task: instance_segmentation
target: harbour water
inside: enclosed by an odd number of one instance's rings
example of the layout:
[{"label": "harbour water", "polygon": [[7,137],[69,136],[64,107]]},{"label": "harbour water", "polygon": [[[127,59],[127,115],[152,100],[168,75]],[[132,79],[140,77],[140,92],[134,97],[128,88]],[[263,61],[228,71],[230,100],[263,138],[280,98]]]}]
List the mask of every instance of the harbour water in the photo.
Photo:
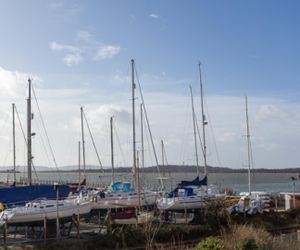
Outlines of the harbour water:
[{"label": "harbour water", "polygon": [[[274,193],[281,192],[293,192],[293,184],[291,177],[297,175],[292,173],[260,173],[252,175],[252,190],[262,191],[266,191]],[[236,192],[248,191],[248,178],[246,173],[209,173],[208,180],[209,185],[214,185],[216,189],[223,190],[226,188],[230,189]],[[54,171],[52,172],[38,172],[34,177],[35,180],[73,182],[78,182],[78,173],[74,172],[60,172]],[[174,173],[170,174],[166,173],[164,182],[166,190],[170,190],[176,186],[181,180],[191,180],[196,177],[196,173]],[[110,173],[93,172],[95,173],[86,173],[87,181],[91,186],[106,186],[110,184],[112,179]],[[141,181],[144,187],[151,189],[158,190],[160,187],[159,181],[157,173],[140,173]],[[115,176],[116,181],[132,181],[132,173],[117,173]],[[10,174],[0,174],[0,181],[12,180],[13,176],[10,172]],[[295,181],[295,191],[300,193],[300,181]],[[25,176],[24,173],[17,173],[17,180]]]}]

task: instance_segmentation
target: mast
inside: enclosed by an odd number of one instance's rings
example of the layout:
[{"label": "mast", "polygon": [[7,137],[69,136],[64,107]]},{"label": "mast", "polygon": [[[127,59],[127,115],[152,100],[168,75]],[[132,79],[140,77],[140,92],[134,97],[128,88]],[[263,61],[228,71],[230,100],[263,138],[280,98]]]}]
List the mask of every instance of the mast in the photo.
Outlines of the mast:
[{"label": "mast", "polygon": [[143,126],[144,128],[143,121],[143,103],[141,103],[140,106],[140,114],[141,118],[140,116],[141,122],[141,164],[143,170],[144,168],[144,137]]},{"label": "mast", "polygon": [[81,125],[82,141],[82,145],[83,161],[83,165],[84,177],[86,180],[86,168],[85,153],[85,147],[84,132],[83,116],[83,108],[81,105],[80,109],[81,113]]},{"label": "mast", "polygon": [[78,141],[78,182],[80,185],[81,179],[81,156],[80,158],[81,154],[81,148],[80,141]]},{"label": "mast", "polygon": [[201,65],[200,63],[198,64],[199,70],[200,85],[201,97],[201,108],[202,120],[203,138],[203,149],[204,167],[204,173],[206,177],[208,175],[207,168],[207,153],[206,142],[205,129],[205,125],[207,125],[207,123],[204,112],[204,108],[203,91],[202,77],[201,72]]},{"label": "mast", "polygon": [[194,138],[195,154],[196,160],[197,172],[197,176],[199,176],[199,163],[198,154],[197,145],[196,128],[196,124],[195,117],[194,104],[193,95],[192,86],[190,86],[191,99],[192,109],[193,124]]},{"label": "mast", "polygon": [[15,138],[15,105],[16,104],[12,103],[12,114],[13,130],[13,162],[14,178],[14,184],[16,184],[16,155]]},{"label": "mast", "polygon": [[164,143],[162,139],[161,142],[161,150],[162,164],[163,177],[165,177],[165,170],[164,165],[165,167],[164,158]]},{"label": "mast", "polygon": [[162,162],[162,166],[164,166],[164,144],[162,139],[161,142],[161,148]]},{"label": "mast", "polygon": [[27,184],[30,185],[32,184],[32,143],[31,120],[33,119],[33,115],[31,111],[31,80],[29,77],[28,82],[28,89],[27,108],[27,173],[28,175],[27,180]]},{"label": "mast", "polygon": [[114,170],[114,153],[113,138],[113,117],[110,117],[110,122],[111,138],[111,157],[112,173],[112,183],[116,182],[115,181]]},{"label": "mast", "polygon": [[133,176],[135,183],[135,187],[139,186],[138,185],[136,178],[136,139],[135,122],[135,88],[134,71],[134,61],[132,58],[131,62],[132,72],[132,112],[133,134]]},{"label": "mast", "polygon": [[137,164],[137,185],[138,201],[138,208],[140,212],[141,209],[141,192],[140,188],[141,190],[140,183],[139,168],[139,153],[137,150],[137,156],[136,160]]},{"label": "mast", "polygon": [[246,114],[246,119],[247,139],[247,145],[248,163],[248,191],[250,195],[251,193],[251,175],[250,171],[251,167],[251,150],[250,133],[249,123],[248,112],[248,105],[247,96],[245,96],[245,100]]}]

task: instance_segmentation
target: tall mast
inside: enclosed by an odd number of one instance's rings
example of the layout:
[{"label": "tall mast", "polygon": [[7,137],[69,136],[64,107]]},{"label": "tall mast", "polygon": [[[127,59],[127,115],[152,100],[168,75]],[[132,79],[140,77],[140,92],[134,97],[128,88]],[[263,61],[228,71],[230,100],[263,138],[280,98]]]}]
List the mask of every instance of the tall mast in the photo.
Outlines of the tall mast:
[{"label": "tall mast", "polygon": [[31,185],[32,183],[32,142],[31,121],[33,117],[32,115],[31,108],[31,80],[29,77],[28,82],[28,89],[27,108],[27,171],[28,175],[27,180],[28,185]]},{"label": "tall mast", "polygon": [[140,116],[141,122],[141,164],[143,170],[144,168],[144,134],[143,130],[144,126],[143,123],[144,125],[143,120],[143,103],[141,103],[140,106],[140,114],[141,118]]},{"label": "tall mast", "polygon": [[204,108],[203,91],[202,77],[201,72],[201,65],[200,63],[198,64],[199,70],[200,85],[201,97],[201,108],[202,120],[203,138],[203,149],[204,167],[204,173],[206,177],[208,175],[207,168],[207,157],[206,142],[205,129],[205,125],[207,125],[207,123],[204,112]]},{"label": "tall mast", "polygon": [[80,141],[78,141],[78,182],[80,185],[81,179],[81,156],[80,158],[81,154],[81,148]]},{"label": "tall mast", "polygon": [[111,157],[112,173],[112,183],[116,182],[115,181],[114,170],[114,153],[113,138],[113,117],[110,117],[110,122],[111,138]]},{"label": "tall mast", "polygon": [[246,122],[247,136],[247,144],[248,162],[248,184],[249,194],[251,194],[251,175],[250,171],[251,167],[251,150],[250,133],[249,123],[248,112],[248,105],[247,96],[245,96],[246,115]]},{"label": "tall mast", "polygon": [[196,130],[196,126],[195,113],[194,106],[193,93],[191,85],[190,88],[191,98],[192,110],[193,124],[194,138],[195,154],[196,160],[197,172],[197,176],[199,176],[199,161],[198,156],[197,143]]},{"label": "tall mast", "polygon": [[164,158],[164,143],[162,139],[161,142],[161,150],[162,164],[163,177],[165,177],[165,170],[164,165],[165,167]]},{"label": "tall mast", "polygon": [[133,175],[135,183],[135,187],[139,186],[136,184],[138,184],[136,180],[136,139],[135,122],[135,86],[134,73],[134,61],[132,58],[131,62],[132,72],[132,114],[133,132]]},{"label": "tall mast", "polygon": [[140,183],[139,168],[139,153],[137,150],[136,166],[137,164],[137,185],[138,201],[138,209],[141,210],[141,190]]},{"label": "tall mast", "polygon": [[14,184],[16,184],[16,155],[15,138],[15,105],[13,102],[12,107],[12,114],[13,130],[13,162],[14,178]]},{"label": "tall mast", "polygon": [[164,166],[164,144],[162,139],[161,142],[161,152],[162,162],[162,166]]},{"label": "tall mast", "polygon": [[84,131],[83,116],[83,108],[81,105],[80,109],[81,113],[81,125],[82,141],[82,145],[83,161],[83,166],[84,174],[84,178],[86,178],[86,168],[85,153],[85,146]]}]

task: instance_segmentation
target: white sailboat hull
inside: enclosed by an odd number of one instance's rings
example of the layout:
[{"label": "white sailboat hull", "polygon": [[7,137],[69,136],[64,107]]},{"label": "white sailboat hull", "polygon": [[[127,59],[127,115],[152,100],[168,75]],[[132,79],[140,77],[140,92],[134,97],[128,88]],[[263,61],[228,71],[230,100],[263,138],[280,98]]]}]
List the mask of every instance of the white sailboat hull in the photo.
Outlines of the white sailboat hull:
[{"label": "white sailboat hull", "polygon": [[[4,224],[7,219],[7,223],[13,225],[13,224],[32,223],[42,222],[45,218],[48,220],[55,220],[57,217],[57,210],[56,201],[45,201],[41,203],[33,203],[33,206],[16,207],[16,208],[4,210],[4,211],[0,213],[0,224]],[[90,213],[91,209],[91,202],[87,201],[82,202],[78,202],[70,200],[66,200],[68,201],[59,202],[58,211],[58,215],[60,220],[70,218],[74,215],[84,215]]]},{"label": "white sailboat hull", "polygon": [[196,209],[200,209],[205,207],[208,201],[209,200],[205,197],[194,195],[193,196],[183,197],[163,198],[158,199],[157,202],[157,207],[158,209],[167,210],[185,210]]},{"label": "white sailboat hull", "polygon": [[105,198],[101,198],[97,195],[94,199],[93,205],[92,205],[95,210],[99,209],[118,208],[129,207],[146,206],[150,206],[155,205],[156,199],[157,199],[157,195],[155,192],[151,192],[147,191],[149,192],[141,192],[140,196],[140,200],[139,202],[139,197],[137,193],[135,192],[117,192],[107,193]]}]

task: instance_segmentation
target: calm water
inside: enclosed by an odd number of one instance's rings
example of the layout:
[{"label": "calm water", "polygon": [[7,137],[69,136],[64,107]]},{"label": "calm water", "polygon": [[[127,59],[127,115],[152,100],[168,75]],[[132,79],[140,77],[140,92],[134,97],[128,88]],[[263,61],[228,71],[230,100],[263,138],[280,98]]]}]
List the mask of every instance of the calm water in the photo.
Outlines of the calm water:
[{"label": "calm water", "polygon": [[[296,174],[286,173],[261,173],[252,175],[252,190],[275,192],[280,192],[293,191],[293,184],[290,178],[292,176],[296,176]],[[216,186],[221,190],[225,188],[229,188],[237,192],[248,191],[248,179],[247,174],[235,173],[210,173],[208,179],[208,183]],[[78,182],[78,173],[59,173],[54,171],[50,173],[43,173],[41,172],[37,173],[39,179],[43,180],[56,181],[60,180],[65,181],[74,182]],[[163,180],[168,191],[169,190],[177,185],[175,184],[183,180],[192,180],[197,175],[192,173],[174,173],[170,175],[167,174],[168,180]],[[87,173],[87,179],[88,183],[93,186],[104,186],[111,183],[111,175],[107,174],[104,175],[100,173]],[[147,173],[145,174],[141,173],[140,178],[145,187],[152,189],[159,189],[159,182],[157,174],[153,173]],[[116,174],[115,180],[132,181],[132,176],[128,173],[124,174]],[[12,180],[13,174],[0,174],[0,181]],[[297,181],[295,187],[296,191],[300,192],[300,181]],[[24,174],[18,174],[16,178],[24,177]],[[35,174],[33,178],[36,178]]]}]

